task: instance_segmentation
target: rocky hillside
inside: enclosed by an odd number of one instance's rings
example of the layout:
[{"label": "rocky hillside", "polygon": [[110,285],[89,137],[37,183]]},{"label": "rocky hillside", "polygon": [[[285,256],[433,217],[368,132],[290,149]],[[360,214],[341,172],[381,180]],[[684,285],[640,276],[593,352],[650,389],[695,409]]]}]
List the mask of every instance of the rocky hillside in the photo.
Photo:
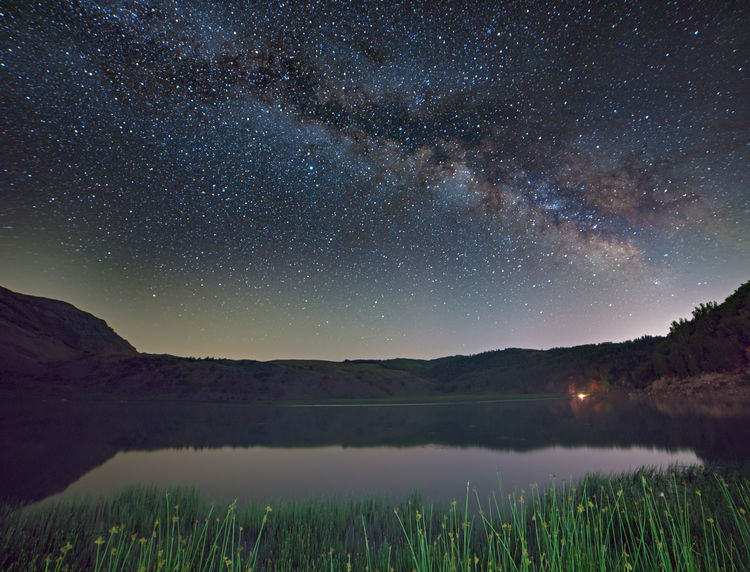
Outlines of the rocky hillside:
[{"label": "rocky hillside", "polygon": [[98,356],[125,355],[137,355],[135,348],[113,331],[105,321],[62,301],[16,293],[0,286],[0,375],[7,376],[14,374],[35,376],[42,375],[63,363]]}]

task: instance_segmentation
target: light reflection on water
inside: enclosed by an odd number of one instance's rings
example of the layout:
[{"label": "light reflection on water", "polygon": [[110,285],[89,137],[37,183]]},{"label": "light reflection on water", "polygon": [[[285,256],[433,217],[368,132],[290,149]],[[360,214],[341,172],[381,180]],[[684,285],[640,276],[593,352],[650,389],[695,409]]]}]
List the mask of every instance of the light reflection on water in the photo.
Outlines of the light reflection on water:
[{"label": "light reflection on water", "polygon": [[645,466],[698,465],[713,467],[728,463],[750,461],[750,405],[733,400],[727,403],[634,400],[623,394],[591,395],[580,398],[415,405],[301,406],[206,402],[0,401],[0,497],[28,502],[86,494],[108,494],[130,484],[196,486],[204,496],[218,500],[266,500],[356,494],[403,496],[418,490],[425,500],[448,500],[463,496],[468,480],[483,498],[496,491],[501,477],[504,491],[549,483],[552,472],[560,479],[583,477],[587,472],[618,473]]},{"label": "light reflection on water", "polygon": [[204,497],[219,501],[233,500],[266,502],[279,498],[301,499],[311,496],[344,496],[350,494],[388,495],[399,498],[419,489],[423,500],[439,502],[464,497],[467,480],[483,499],[497,491],[500,477],[505,492],[528,487],[532,482],[543,486],[550,482],[551,472],[559,479],[579,479],[589,472],[617,473],[647,466],[666,468],[671,465],[699,465],[700,461],[693,452],[686,450],[671,451],[641,447],[620,448],[568,447],[555,446],[524,452],[496,450],[478,447],[453,447],[427,445],[412,447],[354,447],[331,446],[306,448],[230,447],[196,449],[192,448],[120,452],[100,466],[90,471],[50,500],[93,494],[108,494],[132,484],[197,487]]}]

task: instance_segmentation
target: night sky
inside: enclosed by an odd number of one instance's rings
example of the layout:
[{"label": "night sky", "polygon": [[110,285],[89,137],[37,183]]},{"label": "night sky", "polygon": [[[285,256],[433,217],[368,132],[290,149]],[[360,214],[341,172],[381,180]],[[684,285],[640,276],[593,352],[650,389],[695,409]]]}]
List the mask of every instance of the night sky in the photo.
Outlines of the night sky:
[{"label": "night sky", "polygon": [[13,290],[66,300],[103,318],[142,352],[239,358],[323,358],[433,357],[508,347],[548,348],[666,333],[672,320],[688,316],[698,302],[721,301],[750,277],[749,4],[745,2],[213,2],[209,1],[31,2],[0,2],[0,284]]}]

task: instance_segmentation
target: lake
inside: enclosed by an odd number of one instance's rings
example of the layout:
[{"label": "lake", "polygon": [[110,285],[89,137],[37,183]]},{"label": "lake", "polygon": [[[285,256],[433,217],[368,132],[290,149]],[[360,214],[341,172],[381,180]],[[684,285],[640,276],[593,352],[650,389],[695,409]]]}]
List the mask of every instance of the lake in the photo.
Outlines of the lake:
[{"label": "lake", "polygon": [[504,491],[579,477],[589,472],[617,473],[647,466],[719,464],[750,460],[750,408],[731,400],[633,400],[624,395],[604,395],[510,401],[396,405],[316,406],[173,402],[40,401],[6,400],[0,403],[0,497],[28,501],[110,493],[130,484],[147,484],[196,486],[209,500],[271,502],[276,499],[370,494],[400,497],[419,490],[424,500],[439,502],[463,498],[467,482],[485,499],[502,485]]}]

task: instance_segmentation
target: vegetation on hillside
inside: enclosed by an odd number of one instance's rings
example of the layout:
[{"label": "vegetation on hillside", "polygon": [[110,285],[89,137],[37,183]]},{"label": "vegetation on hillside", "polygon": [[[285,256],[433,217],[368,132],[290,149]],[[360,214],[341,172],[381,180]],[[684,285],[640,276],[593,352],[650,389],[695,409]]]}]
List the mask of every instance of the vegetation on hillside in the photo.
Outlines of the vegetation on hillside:
[{"label": "vegetation on hillside", "polygon": [[709,372],[722,372],[743,370],[750,364],[750,281],[740,287],[721,304],[714,302],[700,305],[693,310],[691,319],[682,319],[672,323],[668,336],[659,343],[647,362],[635,370],[636,381],[642,385],[660,377],[671,377],[682,378]]},{"label": "vegetation on hillside", "polygon": [[[558,393],[624,388],[645,388],[661,377],[680,379],[705,373],[746,371],[750,362],[750,281],[720,304],[709,302],[696,307],[691,318],[675,321],[667,337],[645,337],[621,343],[603,343],[547,350],[505,349],[469,356],[454,356],[428,360],[407,359],[326,361],[316,360],[281,360],[266,362],[206,358],[200,359],[130,352],[104,354],[70,350],[71,339],[85,339],[91,323],[116,338],[111,347],[131,347],[89,314],[78,316],[74,307],[62,303],[20,295],[3,290],[4,302],[0,307],[0,335],[0,339],[13,339],[14,343],[0,346],[0,389],[9,392],[73,393],[80,392],[208,399],[284,400],[289,399],[402,398],[434,395]],[[63,309],[66,317],[57,328],[48,313],[38,320],[32,313],[37,308]],[[35,333],[42,325],[52,350],[46,353]],[[80,332],[71,330],[71,323],[88,325]],[[24,310],[22,322],[15,319],[20,314],[16,305]],[[66,343],[54,345],[59,337]]]},{"label": "vegetation on hillside", "polygon": [[680,379],[704,373],[737,372],[745,370],[750,363],[750,281],[738,288],[722,305],[715,302],[700,305],[693,311],[692,318],[673,323],[669,334],[665,337],[645,336],[631,341],[552,349],[547,351],[515,349],[493,351],[471,356],[453,356],[430,361],[398,360],[382,362],[385,367],[396,367],[412,371],[434,382],[440,391],[464,393],[504,391],[518,393],[532,393],[550,391],[587,391],[614,388],[642,388],[663,377]]}]

